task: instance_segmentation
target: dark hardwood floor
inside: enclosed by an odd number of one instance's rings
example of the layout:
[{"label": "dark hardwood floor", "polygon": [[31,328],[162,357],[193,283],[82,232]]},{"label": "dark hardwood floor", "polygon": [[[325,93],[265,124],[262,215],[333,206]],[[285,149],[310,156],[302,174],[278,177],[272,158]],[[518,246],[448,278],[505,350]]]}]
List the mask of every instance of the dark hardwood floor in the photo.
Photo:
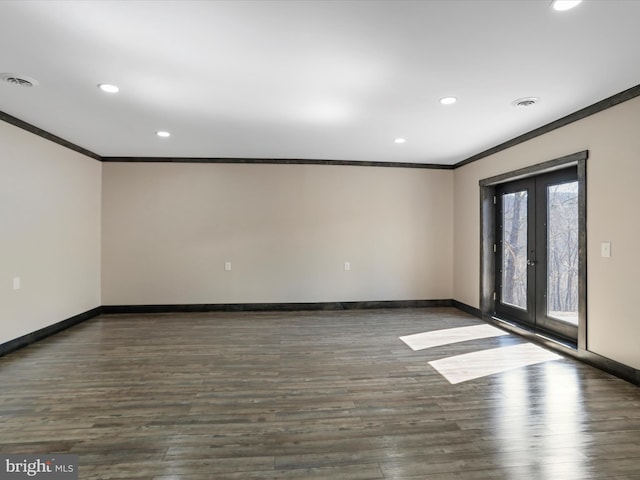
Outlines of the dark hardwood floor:
[{"label": "dark hardwood floor", "polygon": [[0,453],[71,453],[79,455],[81,479],[308,479],[354,480],[377,479],[490,479],[529,480],[640,479],[640,392],[637,387],[574,360],[562,358],[450,385],[428,362],[471,352],[526,342],[512,335],[474,340],[414,351],[397,337],[421,332],[480,324],[478,320],[453,308],[273,313],[215,313],[100,316],[0,359]]}]

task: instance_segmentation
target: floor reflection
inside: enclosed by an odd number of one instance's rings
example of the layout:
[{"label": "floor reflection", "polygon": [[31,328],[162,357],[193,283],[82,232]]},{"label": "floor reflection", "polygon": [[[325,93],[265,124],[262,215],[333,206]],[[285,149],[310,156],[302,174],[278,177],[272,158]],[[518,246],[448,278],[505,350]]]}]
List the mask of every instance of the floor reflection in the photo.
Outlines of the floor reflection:
[{"label": "floor reflection", "polygon": [[574,369],[560,362],[549,362],[530,368],[506,372],[495,379],[502,392],[502,397],[494,412],[496,430],[494,450],[510,475],[526,476],[530,478],[576,480],[588,477],[588,460],[579,450],[585,441],[581,423],[583,415],[579,380]]}]

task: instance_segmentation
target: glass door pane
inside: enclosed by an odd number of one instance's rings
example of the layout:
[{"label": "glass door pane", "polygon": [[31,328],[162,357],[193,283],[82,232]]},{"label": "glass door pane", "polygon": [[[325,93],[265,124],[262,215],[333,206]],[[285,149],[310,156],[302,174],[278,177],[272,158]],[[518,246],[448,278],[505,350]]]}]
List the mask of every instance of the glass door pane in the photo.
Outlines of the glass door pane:
[{"label": "glass door pane", "polygon": [[527,309],[527,287],[528,283],[527,270],[527,244],[528,232],[527,228],[528,206],[528,192],[525,190],[501,195],[502,207],[502,253],[500,301],[504,304],[525,310]]},{"label": "glass door pane", "polygon": [[515,322],[524,327],[572,343],[578,338],[580,291],[582,281],[579,277],[580,268],[579,249],[581,234],[579,230],[584,221],[580,219],[579,196],[579,184],[577,180],[577,168],[573,167],[505,183],[496,187],[494,201],[496,214],[494,251],[495,255],[495,273],[494,314],[499,318]]},{"label": "glass door pane", "polygon": [[578,234],[579,230],[578,215],[578,181],[547,186],[547,315],[555,319],[578,326],[578,290],[579,286],[578,269]]}]

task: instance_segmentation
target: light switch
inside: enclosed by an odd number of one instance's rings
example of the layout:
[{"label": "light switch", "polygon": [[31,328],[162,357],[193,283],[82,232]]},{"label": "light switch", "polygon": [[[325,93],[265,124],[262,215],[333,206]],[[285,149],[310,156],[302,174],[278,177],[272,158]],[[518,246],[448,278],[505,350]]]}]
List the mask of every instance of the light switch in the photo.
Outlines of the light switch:
[{"label": "light switch", "polygon": [[21,281],[20,277],[14,277],[13,280],[13,290],[19,290],[21,287]]},{"label": "light switch", "polygon": [[611,256],[611,243],[609,242],[603,242],[601,245],[601,257],[606,258],[612,257]]},{"label": "light switch", "polygon": [[351,263],[349,261],[345,261],[344,264],[344,270],[346,271],[350,271],[351,269]]},{"label": "light switch", "polygon": [[225,262],[224,266],[225,270],[226,271],[230,271],[232,270],[231,266],[231,262]]}]

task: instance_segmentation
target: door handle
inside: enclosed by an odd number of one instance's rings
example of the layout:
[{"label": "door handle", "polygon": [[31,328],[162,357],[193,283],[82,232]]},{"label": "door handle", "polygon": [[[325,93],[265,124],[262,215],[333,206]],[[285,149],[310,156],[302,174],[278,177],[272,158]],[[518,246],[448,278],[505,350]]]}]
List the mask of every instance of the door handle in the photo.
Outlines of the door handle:
[{"label": "door handle", "polygon": [[527,261],[527,265],[530,266],[534,266],[537,262],[534,260],[528,259]]}]

